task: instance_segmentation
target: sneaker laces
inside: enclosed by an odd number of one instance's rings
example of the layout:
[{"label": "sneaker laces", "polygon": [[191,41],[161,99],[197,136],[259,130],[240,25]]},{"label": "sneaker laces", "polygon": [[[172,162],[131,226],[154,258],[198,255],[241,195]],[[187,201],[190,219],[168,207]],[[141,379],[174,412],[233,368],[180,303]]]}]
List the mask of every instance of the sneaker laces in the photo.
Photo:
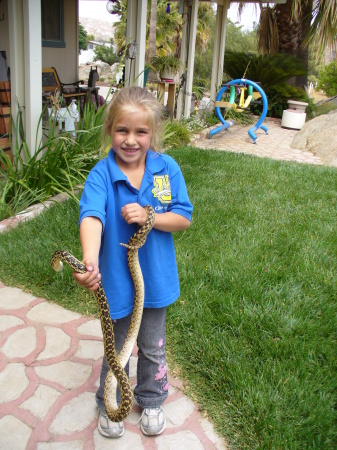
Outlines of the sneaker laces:
[{"label": "sneaker laces", "polygon": [[135,423],[135,425],[138,425],[142,419],[144,415],[146,410],[153,411],[157,409],[161,409],[161,410],[166,418],[170,420],[170,421],[173,425],[177,425],[175,423],[167,412],[168,411],[165,411],[163,407],[159,407],[157,408],[144,408],[139,418]]}]

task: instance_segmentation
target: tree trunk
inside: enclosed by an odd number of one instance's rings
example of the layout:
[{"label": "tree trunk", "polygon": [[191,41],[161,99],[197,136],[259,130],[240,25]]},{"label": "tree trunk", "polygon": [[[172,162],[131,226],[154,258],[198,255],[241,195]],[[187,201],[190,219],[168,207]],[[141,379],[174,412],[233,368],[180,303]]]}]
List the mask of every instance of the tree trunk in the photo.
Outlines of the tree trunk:
[{"label": "tree trunk", "polygon": [[279,53],[286,54],[297,55],[299,38],[300,24],[296,19],[292,17],[292,0],[287,0],[285,4],[276,4],[274,8],[275,16],[278,28],[279,38]]},{"label": "tree trunk", "polygon": [[[313,0],[301,0],[302,7],[301,12],[297,17],[292,17],[292,10],[293,0],[287,0],[285,4],[279,4],[275,5],[275,16],[278,27],[279,39],[279,52],[292,55],[300,59],[303,63],[306,69],[308,68],[308,47],[303,47],[303,42],[305,37],[309,32],[312,12]],[[289,80],[289,84],[302,87],[307,84],[307,75],[299,76]]]},{"label": "tree trunk", "polygon": [[[150,24],[149,36],[148,47],[146,54],[145,62],[148,64],[150,60],[156,53],[156,38],[157,16],[157,0],[151,0]],[[151,70],[149,74],[148,80],[152,83],[156,81],[156,74]]]},{"label": "tree trunk", "polygon": [[[299,19],[301,24],[301,28],[299,36],[299,45],[298,49],[297,56],[303,63],[305,66],[306,70],[308,69],[309,49],[308,45],[303,46],[304,39],[309,33],[312,15],[313,4],[313,0],[308,1],[306,6],[302,4],[302,9],[301,16]],[[307,85],[307,74],[302,76],[296,76],[296,85],[302,87]]]}]

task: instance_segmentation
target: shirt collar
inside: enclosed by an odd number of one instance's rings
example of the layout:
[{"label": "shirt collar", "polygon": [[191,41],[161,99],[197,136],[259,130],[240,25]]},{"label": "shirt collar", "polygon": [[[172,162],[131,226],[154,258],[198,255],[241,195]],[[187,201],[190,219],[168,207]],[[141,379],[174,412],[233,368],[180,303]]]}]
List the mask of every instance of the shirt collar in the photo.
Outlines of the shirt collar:
[{"label": "shirt collar", "polygon": [[122,180],[128,181],[126,176],[121,170],[118,166],[115,157],[115,153],[113,149],[111,148],[108,155],[108,165],[111,179],[114,184],[116,182]]},{"label": "shirt collar", "polygon": [[[160,172],[165,166],[164,160],[161,155],[149,149],[146,156],[146,165],[145,169],[147,173],[154,174]],[[111,148],[108,155],[108,165],[112,182],[114,183],[117,181],[123,180],[127,181],[127,177],[125,175],[118,166],[115,157],[115,151]]]},{"label": "shirt collar", "polygon": [[162,171],[165,167],[165,162],[163,158],[160,156],[162,155],[151,150],[148,150],[147,154],[146,163],[146,171],[151,172],[149,173],[154,174]]}]

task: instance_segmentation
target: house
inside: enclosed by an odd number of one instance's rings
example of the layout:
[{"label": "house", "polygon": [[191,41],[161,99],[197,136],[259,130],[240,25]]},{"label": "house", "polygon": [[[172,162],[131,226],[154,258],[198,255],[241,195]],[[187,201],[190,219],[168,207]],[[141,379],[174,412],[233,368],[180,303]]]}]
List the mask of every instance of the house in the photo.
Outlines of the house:
[{"label": "house", "polygon": [[[19,106],[22,107],[26,139],[29,148],[32,154],[35,148],[35,142],[40,140],[42,131],[38,124],[42,108],[42,68],[55,66],[62,82],[69,83],[78,79],[79,58],[78,53],[79,19],[78,0],[0,0],[0,14],[1,22],[0,33],[1,51],[5,52],[10,69],[11,87],[11,111],[15,119]],[[196,27],[199,0],[179,0],[181,12],[189,19],[184,21],[183,29],[181,58],[183,66],[187,68],[185,85],[178,98],[177,109],[177,117],[189,117],[193,76]],[[127,2],[127,18],[126,41],[137,43],[137,58],[125,61],[125,73],[129,74],[129,83],[142,86],[144,81],[144,72],[147,0],[133,0]],[[230,0],[217,0],[215,39],[211,83],[211,101],[215,100],[217,92],[222,82],[222,62],[225,46],[227,11],[230,6]],[[271,0],[272,3],[285,3],[286,0]]]},{"label": "house", "polygon": [[[101,46],[103,45],[107,47],[111,47],[111,44],[106,42],[101,42],[90,40],[88,40],[87,46],[87,50],[82,50],[80,54],[79,55],[79,65],[89,63],[94,61],[95,52],[94,51],[97,46]],[[116,48],[113,49],[116,51]]]},{"label": "house", "polygon": [[77,80],[78,66],[78,0],[1,0],[0,5],[0,17],[3,17],[0,29],[1,50],[6,52],[7,59],[10,70],[11,88],[11,107],[12,117],[16,117],[20,105],[22,109],[26,138],[31,154],[35,148],[36,134],[38,129],[38,141],[42,135],[42,131],[38,126],[39,117],[42,111],[42,68],[53,66],[57,68],[60,77],[63,82],[70,82]]}]

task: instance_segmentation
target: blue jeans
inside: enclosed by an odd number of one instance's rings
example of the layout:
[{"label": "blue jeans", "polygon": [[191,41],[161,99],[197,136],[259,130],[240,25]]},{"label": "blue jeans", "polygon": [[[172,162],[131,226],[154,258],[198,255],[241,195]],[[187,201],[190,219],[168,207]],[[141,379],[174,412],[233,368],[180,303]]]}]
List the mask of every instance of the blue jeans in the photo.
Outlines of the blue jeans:
[{"label": "blue jeans", "polygon": [[[166,307],[162,308],[147,308],[143,310],[143,315],[137,341],[138,349],[137,380],[137,384],[134,390],[134,395],[137,402],[142,408],[156,408],[162,406],[168,395],[168,387],[165,348],[166,326]],[[115,345],[117,354],[119,353],[125,340],[131,317],[131,314],[127,317],[113,321],[114,325]],[[96,402],[100,410],[105,411],[103,396],[105,378],[109,368],[109,366],[104,356],[100,376],[100,385],[96,394]],[[117,392],[117,402],[120,403],[120,393],[118,387]],[[129,363],[125,368],[127,375],[129,372]]]}]

